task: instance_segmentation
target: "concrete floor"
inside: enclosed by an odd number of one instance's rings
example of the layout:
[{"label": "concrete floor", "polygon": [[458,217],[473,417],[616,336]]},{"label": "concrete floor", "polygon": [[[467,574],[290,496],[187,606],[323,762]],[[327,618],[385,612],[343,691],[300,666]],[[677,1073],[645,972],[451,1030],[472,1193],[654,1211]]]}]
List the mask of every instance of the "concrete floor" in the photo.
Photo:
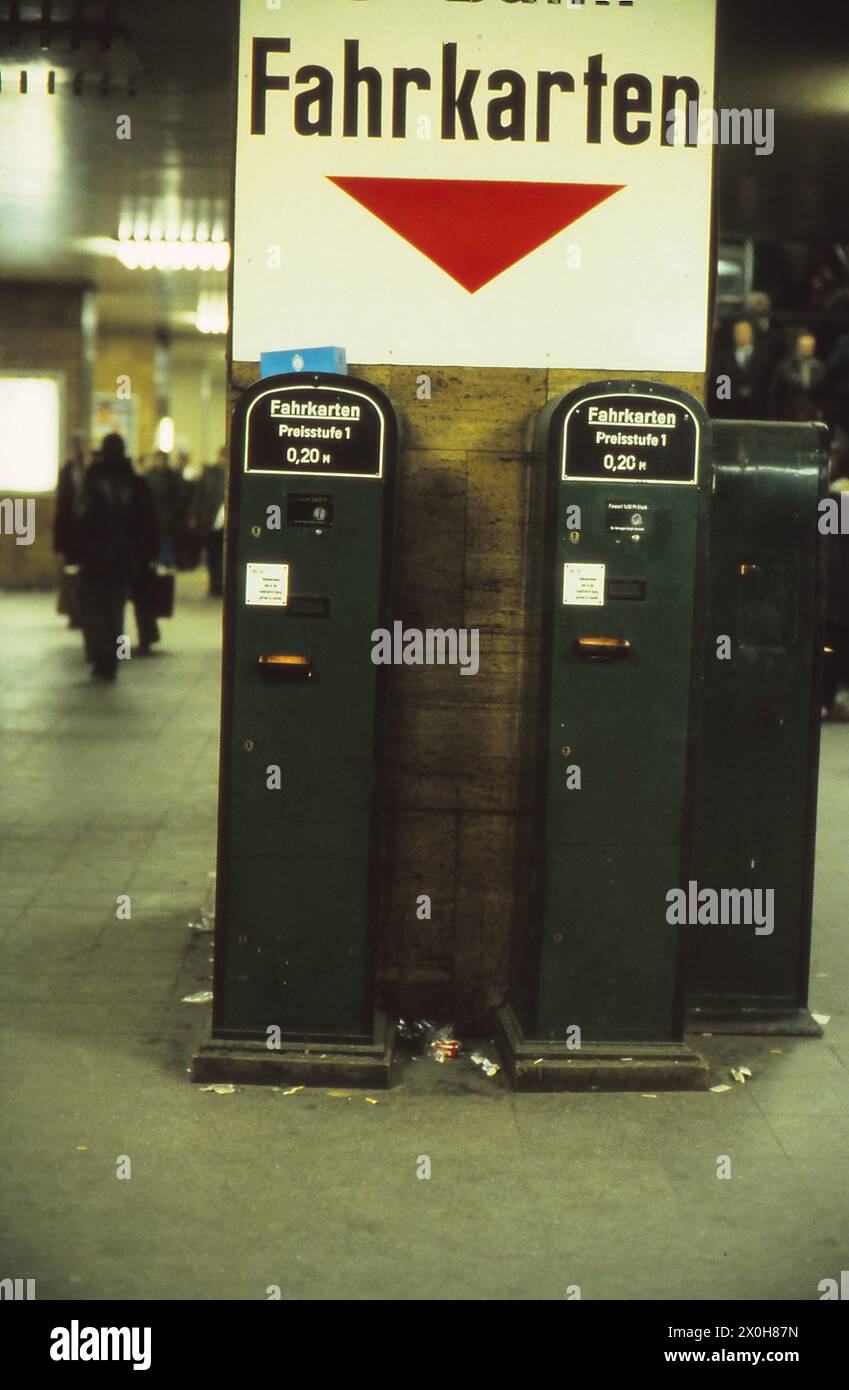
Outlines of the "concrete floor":
[{"label": "concrete floor", "polygon": [[[214,857],[219,608],[205,597],[201,574],[180,577],[178,611],[156,660],[131,662],[114,687],[93,687],[82,664],[78,634],[66,631],[47,595],[0,596],[0,686],[2,1042],[2,1277],[35,1278],[37,1299],[265,1299],[272,1284],[288,1299],[563,1299],[574,1284],[586,1299],[817,1299],[819,1281],[849,1267],[849,1047],[847,902],[849,898],[849,725],[824,727],[812,1008],[832,1015],[823,1040],[700,1039],[722,1082],[732,1061],[750,1065],[754,1080],[722,1094],[516,1096],[463,1061],[408,1063],[401,1085],[369,1102],[307,1090],[291,1096],[256,1087],[219,1097],[189,1084],[186,1067],[193,1043],[207,1027],[208,1006],[181,1004],[181,996],[208,984],[210,937],[190,931]],[[132,920],[116,920],[116,899],[130,894]],[[718,1155],[732,1158],[732,1180],[716,1180]],[[122,1155],[132,1160],[130,1180],[115,1177]],[[431,1159],[431,1179],[416,1177],[421,1155]]]}]

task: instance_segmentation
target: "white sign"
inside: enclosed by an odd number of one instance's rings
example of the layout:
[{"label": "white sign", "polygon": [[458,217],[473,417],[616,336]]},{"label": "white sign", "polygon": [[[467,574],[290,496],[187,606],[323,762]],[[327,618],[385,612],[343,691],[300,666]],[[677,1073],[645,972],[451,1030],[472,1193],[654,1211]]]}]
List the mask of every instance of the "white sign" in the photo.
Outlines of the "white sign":
[{"label": "white sign", "polygon": [[629,373],[647,370],[701,371],[705,365],[710,247],[712,143],[700,138],[698,118],[713,107],[715,0],[643,0],[611,5],[467,0],[241,0],[234,246],[233,358],[244,362],[285,344],[338,342],[354,363],[591,368]]},{"label": "white sign", "polygon": [[577,606],[604,606],[605,564],[585,564],[565,563],[564,567],[563,590],[563,604]]},{"label": "white sign", "polygon": [[288,597],[288,578],[289,566],[284,564],[272,564],[248,563],[246,567],[246,590],[245,601],[247,605],[274,606],[286,606]]}]

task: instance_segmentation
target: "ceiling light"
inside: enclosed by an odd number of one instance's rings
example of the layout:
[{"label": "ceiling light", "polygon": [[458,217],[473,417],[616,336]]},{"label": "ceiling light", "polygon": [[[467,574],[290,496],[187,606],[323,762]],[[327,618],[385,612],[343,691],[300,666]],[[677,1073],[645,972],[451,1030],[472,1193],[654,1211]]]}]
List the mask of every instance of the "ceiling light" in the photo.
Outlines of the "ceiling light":
[{"label": "ceiling light", "polygon": [[113,243],[114,253],[127,269],[188,270],[225,271],[230,261],[230,243],[225,241],[169,239],[134,236],[116,239]]},{"label": "ceiling light", "polygon": [[228,303],[226,294],[205,291],[200,293],[195,320],[196,326],[201,333],[208,334],[225,334],[229,328]]}]

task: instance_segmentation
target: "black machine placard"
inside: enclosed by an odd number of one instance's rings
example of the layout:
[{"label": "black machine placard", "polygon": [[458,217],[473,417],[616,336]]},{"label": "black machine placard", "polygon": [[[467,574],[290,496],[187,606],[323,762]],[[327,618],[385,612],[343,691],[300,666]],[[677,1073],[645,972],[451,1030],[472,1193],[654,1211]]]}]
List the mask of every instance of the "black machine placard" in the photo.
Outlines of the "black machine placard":
[{"label": "black machine placard", "polygon": [[327,477],[340,476],[381,477],[383,472],[384,422],[382,412],[376,403],[361,393],[343,386],[325,387],[306,384],[271,388],[252,402],[247,412],[244,471]]},{"label": "black machine placard", "polygon": [[698,449],[698,422],[692,412],[680,402],[661,397],[635,394],[617,394],[586,398],[570,411],[565,421],[561,478],[605,481],[664,482],[694,484],[696,480]]}]

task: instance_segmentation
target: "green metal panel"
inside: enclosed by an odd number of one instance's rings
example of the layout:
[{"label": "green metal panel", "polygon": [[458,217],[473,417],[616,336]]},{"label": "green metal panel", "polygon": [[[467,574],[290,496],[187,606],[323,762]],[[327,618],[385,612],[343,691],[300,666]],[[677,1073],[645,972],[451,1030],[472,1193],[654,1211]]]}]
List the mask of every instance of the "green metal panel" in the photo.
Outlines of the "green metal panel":
[{"label": "green metal panel", "polygon": [[[267,378],[248,389],[235,412],[229,493],[225,618],[214,1037],[264,1037],[269,1024],[281,1027],[284,1039],[303,1036],[356,1042],[372,1036],[374,1014],[372,944],[377,906],[377,855],[381,813],[378,733],[385,699],[381,668],[371,662],[371,631],[388,623],[396,427],[391,404],[373,386],[344,376],[302,374]],[[283,583],[279,567],[258,572],[268,603],[248,602],[248,566],[286,567],[286,603],[274,586]],[[273,767],[280,767],[280,790],[268,785]],[[300,658],[302,662],[261,662],[259,657]]]},{"label": "green metal panel", "polygon": [[[714,425],[715,480],[711,506],[711,543],[696,871],[701,886],[774,890],[774,930],[759,934],[746,924],[704,927],[693,931],[688,969],[690,1011],[744,1022],[793,1012],[806,1006],[812,905],[824,596],[824,542],[819,533],[817,505],[827,488],[828,437],[824,427],[813,424],[718,422]],[[716,636],[731,637],[731,658],[716,660]]]},{"label": "green metal panel", "polygon": [[[549,493],[545,544],[540,792],[535,821],[536,865],[531,911],[539,937],[530,950],[532,978],[519,1016],[526,1036],[556,1040],[577,1024],[585,1042],[666,1041],[682,1037],[683,1018],[680,930],[666,922],[667,894],[684,880],[695,720],[695,617],[700,603],[709,423],[698,401],[670,387],[638,382],[607,382],[569,394],[544,412],[538,436],[539,467],[547,469]],[[674,418],[672,429],[592,426],[592,415],[615,403],[651,418],[653,412]],[[598,448],[599,438],[628,442]],[[568,768],[579,768],[580,788]]]}]

